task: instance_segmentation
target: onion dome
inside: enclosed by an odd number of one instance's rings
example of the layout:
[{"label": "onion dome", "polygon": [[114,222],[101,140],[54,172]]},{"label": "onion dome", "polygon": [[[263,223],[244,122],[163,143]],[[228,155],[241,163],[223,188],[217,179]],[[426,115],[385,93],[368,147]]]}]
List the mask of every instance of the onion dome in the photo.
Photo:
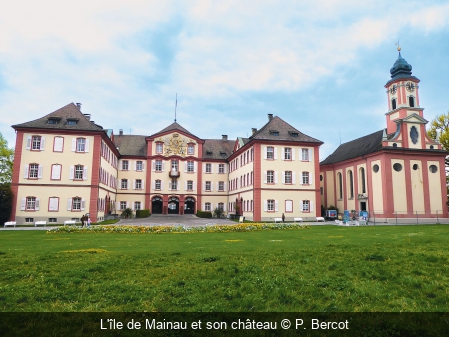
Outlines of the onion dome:
[{"label": "onion dome", "polygon": [[419,79],[414,76],[412,76],[412,67],[401,55],[400,50],[398,47],[399,53],[398,58],[395,62],[393,66],[390,70],[391,78],[387,83],[386,85],[388,85],[392,82],[398,79],[414,79],[418,81],[419,83]]},{"label": "onion dome", "polygon": [[391,78],[396,78],[402,75],[409,76],[411,75],[412,71],[412,66],[409,64],[407,62],[403,57],[402,59],[400,52],[398,58],[391,69],[390,68]]}]

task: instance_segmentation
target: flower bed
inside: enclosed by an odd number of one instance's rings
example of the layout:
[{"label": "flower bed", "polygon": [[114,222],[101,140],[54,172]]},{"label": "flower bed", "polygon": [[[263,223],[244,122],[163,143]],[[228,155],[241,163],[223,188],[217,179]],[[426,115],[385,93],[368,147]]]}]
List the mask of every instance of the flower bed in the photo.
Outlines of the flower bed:
[{"label": "flower bed", "polygon": [[263,230],[278,230],[301,229],[306,229],[310,228],[308,225],[292,223],[243,223],[245,224],[225,225],[211,225],[191,227],[183,226],[130,226],[126,225],[118,226],[109,226],[103,225],[88,227],[64,226],[53,228],[48,230],[47,233],[113,233],[126,234],[167,233],[193,233],[216,232],[245,232]]}]

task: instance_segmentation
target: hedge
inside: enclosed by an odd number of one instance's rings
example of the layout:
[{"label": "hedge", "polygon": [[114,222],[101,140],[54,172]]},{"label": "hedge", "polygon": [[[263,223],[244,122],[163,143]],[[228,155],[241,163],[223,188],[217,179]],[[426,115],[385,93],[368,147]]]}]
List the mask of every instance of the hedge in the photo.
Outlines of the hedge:
[{"label": "hedge", "polygon": [[205,211],[197,210],[197,216],[201,218],[212,218],[212,212],[209,211]]},{"label": "hedge", "polygon": [[136,218],[146,218],[150,216],[151,214],[149,209],[145,209],[143,210],[136,210]]}]

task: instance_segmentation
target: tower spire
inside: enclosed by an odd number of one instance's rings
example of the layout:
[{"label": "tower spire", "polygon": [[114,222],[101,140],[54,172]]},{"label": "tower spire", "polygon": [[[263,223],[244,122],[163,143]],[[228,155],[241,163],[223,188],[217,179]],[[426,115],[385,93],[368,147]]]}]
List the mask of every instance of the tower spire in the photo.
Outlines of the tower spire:
[{"label": "tower spire", "polygon": [[399,51],[399,55],[400,57],[401,46],[400,48],[399,39],[395,45],[397,46],[398,53]]}]

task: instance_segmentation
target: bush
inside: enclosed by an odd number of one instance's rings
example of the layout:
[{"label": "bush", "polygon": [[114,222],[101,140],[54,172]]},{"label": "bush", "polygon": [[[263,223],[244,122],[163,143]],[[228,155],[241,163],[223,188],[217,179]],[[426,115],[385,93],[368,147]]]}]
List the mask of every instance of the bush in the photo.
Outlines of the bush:
[{"label": "bush", "polygon": [[124,210],[123,211],[121,215],[122,218],[131,218],[133,214],[132,210],[131,208],[127,208]]},{"label": "bush", "polygon": [[149,209],[145,209],[143,210],[136,210],[136,218],[146,218],[150,216],[151,214]]},{"label": "bush", "polygon": [[221,209],[217,207],[213,212],[213,216],[218,217],[216,218],[221,218],[221,217],[224,213],[225,212]]},{"label": "bush", "polygon": [[212,218],[212,212],[209,211],[205,211],[197,210],[197,216],[201,218]]}]

